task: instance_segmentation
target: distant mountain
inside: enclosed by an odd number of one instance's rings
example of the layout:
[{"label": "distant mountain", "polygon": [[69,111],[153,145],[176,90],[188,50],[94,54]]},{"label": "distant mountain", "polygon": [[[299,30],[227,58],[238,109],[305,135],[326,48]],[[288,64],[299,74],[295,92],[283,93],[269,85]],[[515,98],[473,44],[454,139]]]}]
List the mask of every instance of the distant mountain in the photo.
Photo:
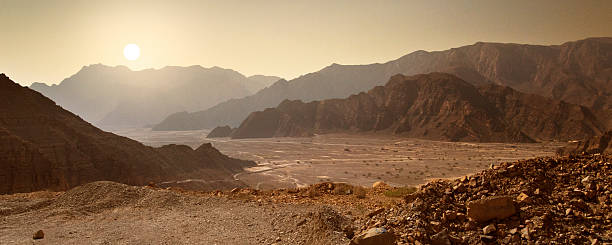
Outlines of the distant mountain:
[{"label": "distant mountain", "polygon": [[256,75],[252,75],[254,76],[250,76],[247,78],[252,81],[247,87],[253,94],[264,88],[269,86],[278,81],[282,79],[282,78],[274,76]]},{"label": "distant mountain", "polygon": [[322,133],[351,131],[358,132],[386,132],[403,136],[439,140],[497,142],[532,142],[536,140],[561,140],[580,139],[600,134],[603,126],[588,108],[535,95],[524,94],[507,87],[491,84],[484,85],[479,88],[453,75],[444,73],[432,73],[408,77],[401,75],[393,76],[385,86],[378,86],[366,93],[362,92],[344,99],[332,99],[307,103],[286,100],[277,107],[251,113],[243,123],[232,133],[231,138],[302,136]]},{"label": "distant mountain", "polygon": [[179,111],[191,111],[205,109],[228,99],[244,97],[266,86],[269,81],[277,78],[261,76],[250,79],[235,71],[218,67],[204,68],[200,66],[180,67],[167,67],[160,69],[150,69],[138,71],[133,71],[123,66],[112,67],[98,64],[84,67],[74,75],[64,80],[58,85],[49,86],[41,83],[32,84],[31,88],[38,91],[56,101],[59,105],[80,116],[89,122],[104,128],[140,127],[157,123],[170,114]]},{"label": "distant mountain", "polygon": [[254,162],[232,159],[222,154],[209,144],[204,144],[195,150],[183,145],[169,145],[158,148],[149,147],[133,140],[100,130],[73,114],[56,105],[53,101],[34,91],[16,84],[3,74],[0,74],[0,194],[35,191],[44,189],[55,190],[65,190],[84,183],[100,180],[110,180],[135,185],[144,185],[149,183],[187,178],[204,179],[204,186],[210,189],[231,188],[242,184],[233,180],[232,174],[242,170],[244,166],[253,166]]},{"label": "distant mountain", "polygon": [[214,138],[229,137],[233,131],[233,130],[235,130],[228,126],[221,126],[214,128],[207,136],[206,138]]},{"label": "distant mountain", "polygon": [[210,128],[220,125],[238,126],[251,112],[276,106],[285,99],[307,101],[335,98],[341,98],[382,85],[392,76],[396,74],[413,75],[434,72],[444,72],[453,74],[470,83],[477,85],[489,83],[511,87],[521,92],[541,95],[547,97],[587,106],[610,122],[608,126],[612,128],[612,38],[591,38],[583,40],[550,46],[480,42],[472,45],[436,52],[417,51],[392,61],[381,64],[359,65],[342,65],[334,64],[319,71],[305,75],[287,82],[282,80],[255,94],[241,99],[232,99],[205,110],[192,113],[174,113],[153,128],[157,130],[186,130]]}]

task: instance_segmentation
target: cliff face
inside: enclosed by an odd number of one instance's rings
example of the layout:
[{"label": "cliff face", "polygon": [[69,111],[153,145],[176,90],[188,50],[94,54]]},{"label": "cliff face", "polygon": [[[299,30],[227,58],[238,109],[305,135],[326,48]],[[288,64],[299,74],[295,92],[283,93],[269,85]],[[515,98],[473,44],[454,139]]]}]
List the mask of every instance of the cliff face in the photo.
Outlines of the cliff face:
[{"label": "cliff face", "polygon": [[524,94],[505,87],[489,85],[478,88],[453,75],[442,73],[432,73],[408,77],[401,75],[393,76],[386,85],[377,87],[366,93],[362,93],[343,99],[334,99],[304,103],[300,101],[284,101],[278,107],[252,113],[231,136],[235,138],[301,136],[322,133],[344,131],[356,131],[360,132],[379,131],[405,136],[441,140],[499,142],[530,142],[534,140],[567,140],[600,134],[603,126],[588,108],[537,96]]},{"label": "cliff face", "polygon": [[156,148],[145,146],[138,142],[100,130],[73,114],[56,105],[53,101],[32,90],[20,86],[1,73],[0,78],[0,187],[0,193],[26,192],[43,189],[64,190],[85,183],[98,180],[110,180],[128,184],[139,185],[166,180],[191,177],[209,180],[224,179],[231,179],[231,174],[255,163],[229,158],[221,154],[209,145],[203,145],[195,151],[186,146],[167,146]]},{"label": "cliff face", "polygon": [[539,95],[589,107],[609,122],[608,126],[612,127],[612,38],[592,38],[583,40],[550,46],[495,43],[481,43],[435,52],[417,51],[387,63],[364,65],[342,65],[334,64],[319,71],[305,75],[290,81],[280,81],[254,95],[221,103],[206,110],[192,113],[173,114],[155,127],[160,130],[179,130],[212,128],[218,125],[238,126],[251,112],[276,106],[285,99],[307,101],[346,97],[382,85],[392,76],[396,74],[412,75],[435,72],[443,72],[452,74],[474,85],[481,85],[490,83],[510,87],[521,92]]},{"label": "cliff face", "polygon": [[608,131],[601,136],[597,136],[587,139],[570,143],[568,146],[558,149],[557,153],[561,155],[572,154],[580,154],[584,153],[593,154],[597,153],[612,154],[612,131]]}]

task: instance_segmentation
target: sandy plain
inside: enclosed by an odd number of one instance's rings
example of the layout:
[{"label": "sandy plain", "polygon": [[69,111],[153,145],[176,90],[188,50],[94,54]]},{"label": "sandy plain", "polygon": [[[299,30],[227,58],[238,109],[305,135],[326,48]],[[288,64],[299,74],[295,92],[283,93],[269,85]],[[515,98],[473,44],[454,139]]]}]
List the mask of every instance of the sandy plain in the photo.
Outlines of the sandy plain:
[{"label": "sandy plain", "polygon": [[185,144],[195,148],[201,144],[210,142],[223,153],[232,157],[257,161],[258,166],[246,169],[243,173],[236,174],[234,177],[246,183],[253,188],[262,189],[300,187],[327,181],[344,182],[355,185],[368,186],[377,181],[383,181],[393,186],[414,186],[423,184],[433,179],[454,178],[477,172],[499,163],[542,156],[552,156],[557,148],[563,146],[564,142],[547,142],[526,144],[454,142],[446,142],[396,137],[387,135],[369,134],[329,134],[300,138],[283,138],[235,139],[225,138],[207,139],[208,130],[190,131],[152,131],[147,128],[115,131],[115,133],[137,140],[147,145],[158,146],[169,144]]}]

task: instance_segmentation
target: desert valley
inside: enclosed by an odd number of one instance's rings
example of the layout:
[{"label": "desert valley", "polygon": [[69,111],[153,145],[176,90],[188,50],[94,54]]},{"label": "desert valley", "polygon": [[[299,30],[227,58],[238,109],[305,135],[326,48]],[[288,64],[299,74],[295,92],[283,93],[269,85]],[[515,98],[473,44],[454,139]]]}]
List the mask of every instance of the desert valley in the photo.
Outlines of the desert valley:
[{"label": "desert valley", "polygon": [[[382,62],[353,65],[331,64],[317,70],[281,76],[266,74],[273,67],[263,55],[250,62],[244,47],[282,51],[272,57],[284,57],[284,45],[264,46],[256,40],[286,43],[281,37],[252,35],[248,46],[224,31],[247,24],[242,21],[209,24],[221,26],[219,47],[232,43],[222,56],[209,50],[210,59],[223,63],[243,58],[250,66],[266,70],[244,73],[217,66],[167,64],[175,58],[188,60],[205,55],[191,51],[169,56],[158,50],[150,57],[142,57],[138,44],[124,45],[122,62],[79,64],[78,72],[65,76],[59,83],[19,81],[37,73],[55,74],[53,69],[26,70],[17,67],[22,57],[0,58],[0,104],[0,244],[347,244],[351,245],[396,244],[612,244],[612,37],[584,37],[552,44],[539,44],[479,41],[429,52],[416,47]],[[156,10],[161,6],[179,14],[162,20],[195,20],[203,17],[193,10],[225,8],[224,4],[187,8],[182,1],[178,6],[168,2],[146,5]],[[176,50],[216,39],[167,35],[159,49]],[[14,20],[11,12],[31,16],[25,9],[33,3],[0,2],[0,21]],[[341,5],[361,8],[359,14],[376,5],[389,12],[398,6],[390,3]],[[53,2],[76,12],[96,9],[87,4],[75,7],[60,0]],[[56,61],[75,65],[81,54],[75,51]],[[351,52],[310,53],[329,58],[342,59]],[[251,17],[254,7],[242,2],[236,11]],[[270,27],[267,19],[258,14],[251,25]],[[333,45],[335,37],[311,37]],[[608,3],[600,10],[590,5],[592,13],[612,8]],[[117,9],[107,2],[98,2],[101,8]],[[280,69],[297,65],[274,63]],[[342,27],[344,22],[333,19],[332,23]],[[306,44],[302,57],[308,59]],[[116,42],[110,34],[104,40]],[[47,60],[40,67],[52,66]]]}]

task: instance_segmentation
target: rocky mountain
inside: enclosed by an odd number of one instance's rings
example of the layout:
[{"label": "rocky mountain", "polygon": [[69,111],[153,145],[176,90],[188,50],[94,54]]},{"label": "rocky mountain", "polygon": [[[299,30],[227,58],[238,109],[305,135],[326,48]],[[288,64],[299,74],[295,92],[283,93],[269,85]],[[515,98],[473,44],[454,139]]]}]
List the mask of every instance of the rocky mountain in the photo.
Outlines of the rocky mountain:
[{"label": "rocky mountain", "polygon": [[592,38],[550,46],[479,42],[475,44],[447,50],[430,52],[422,51],[413,52],[398,59],[381,64],[359,65],[342,65],[334,64],[316,72],[305,75],[289,81],[280,80],[271,86],[245,98],[229,100],[205,110],[192,113],[174,113],[154,127],[158,130],[184,130],[213,128],[219,125],[237,126],[252,112],[276,106],[285,99],[307,101],[335,98],[342,98],[382,85],[392,76],[396,74],[413,75],[434,72],[443,72],[453,74],[474,85],[489,83],[510,87],[521,92],[541,95],[547,97],[589,107],[609,121],[608,126],[612,128],[612,98],[612,38]]},{"label": "rocky mountain", "polygon": [[575,141],[571,142],[566,146],[561,148],[556,152],[560,155],[563,155],[572,154],[572,155],[585,153],[592,154],[600,153],[601,154],[612,154],[612,131],[607,131],[602,135],[579,141]]},{"label": "rocky mountain", "polygon": [[212,138],[229,137],[234,130],[230,127],[226,125],[226,126],[221,127],[221,126],[214,128],[207,136],[207,138]]},{"label": "rocky mountain", "polygon": [[412,76],[397,75],[392,77],[386,85],[342,99],[333,99],[306,103],[299,101],[284,101],[278,107],[252,113],[232,134],[232,138],[300,136],[332,132],[354,131],[361,132],[386,132],[404,136],[440,140],[498,142],[530,142],[534,140],[564,140],[579,139],[600,134],[604,127],[596,116],[586,107],[546,98],[536,95],[525,94],[503,86],[488,84],[477,87],[453,75],[444,73],[431,73]]},{"label": "rocky mountain", "polygon": [[3,74],[0,74],[0,194],[19,192],[29,192],[43,189],[64,190],[88,182],[100,180],[110,180],[133,185],[144,185],[149,183],[182,178],[201,178],[209,188],[227,188],[242,184],[234,181],[231,175],[255,163],[230,158],[222,154],[209,144],[204,144],[194,150],[187,146],[179,145],[169,145],[158,148],[149,147],[133,140],[100,130],[70,112],[65,110],[39,93],[16,84]]},{"label": "rocky mountain", "polygon": [[266,86],[270,80],[279,80],[275,77],[256,76],[251,79],[235,71],[218,67],[206,68],[200,66],[180,67],[171,66],[160,69],[150,69],[138,71],[133,71],[124,66],[112,67],[99,64],[84,67],[74,75],[64,80],[58,85],[49,86],[42,83],[34,83],[31,88],[54,100],[61,106],[78,115],[97,126],[105,128],[140,127],[157,123],[170,114],[179,111],[191,111],[204,109],[231,98],[239,98],[249,95]]}]

